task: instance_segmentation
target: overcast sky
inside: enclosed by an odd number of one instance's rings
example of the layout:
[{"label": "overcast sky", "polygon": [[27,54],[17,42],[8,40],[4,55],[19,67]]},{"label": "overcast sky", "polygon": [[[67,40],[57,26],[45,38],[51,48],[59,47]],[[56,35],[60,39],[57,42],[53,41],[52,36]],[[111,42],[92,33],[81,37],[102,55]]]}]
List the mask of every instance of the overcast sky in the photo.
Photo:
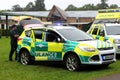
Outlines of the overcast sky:
[{"label": "overcast sky", "polygon": [[[59,7],[63,9],[68,8],[66,7],[70,4],[72,4],[77,7],[80,7],[86,4],[90,4],[88,3],[92,4],[90,3],[96,4],[100,3],[100,0],[45,0],[45,5],[47,10],[52,8],[53,5],[57,5]],[[21,7],[25,7],[29,2],[33,2],[37,0],[0,0],[0,10],[9,9],[11,9],[13,5],[19,4]],[[120,6],[120,0],[108,0],[108,2],[106,2],[110,5],[111,4],[118,4],[116,5]]]}]

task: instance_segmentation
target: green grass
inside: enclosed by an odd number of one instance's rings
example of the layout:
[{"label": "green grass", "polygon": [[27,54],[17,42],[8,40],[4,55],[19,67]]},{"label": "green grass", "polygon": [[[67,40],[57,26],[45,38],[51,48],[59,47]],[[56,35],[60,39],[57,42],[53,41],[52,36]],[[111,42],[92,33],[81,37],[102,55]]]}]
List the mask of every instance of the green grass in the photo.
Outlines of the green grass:
[{"label": "green grass", "polygon": [[118,61],[114,63],[109,66],[108,68],[104,69],[93,69],[95,68],[88,69],[89,67],[84,70],[77,72],[73,72],[66,70],[62,67],[60,67],[53,65],[52,66],[50,65],[39,64],[35,65],[29,65],[25,66],[16,61],[11,61],[13,62],[8,61],[8,57],[10,49],[10,44],[9,46],[10,41],[9,38],[5,38],[3,36],[0,40],[0,80],[91,80],[96,79],[96,78],[110,75],[120,73],[120,60],[116,60]]}]

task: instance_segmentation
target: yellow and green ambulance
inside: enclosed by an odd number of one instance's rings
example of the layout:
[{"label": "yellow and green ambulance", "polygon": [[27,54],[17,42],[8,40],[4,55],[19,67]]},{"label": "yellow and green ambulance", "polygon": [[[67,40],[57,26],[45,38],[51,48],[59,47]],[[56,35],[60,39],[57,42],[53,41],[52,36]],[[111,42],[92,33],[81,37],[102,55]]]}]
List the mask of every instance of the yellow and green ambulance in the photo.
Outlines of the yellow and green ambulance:
[{"label": "yellow and green ambulance", "polygon": [[113,44],[114,45],[116,49],[116,53],[119,54],[120,54],[120,23],[119,25],[120,21],[120,9],[102,9],[104,10],[100,10],[99,9],[98,14],[95,19],[89,30],[86,32],[92,35],[94,39],[96,39],[109,42]]},{"label": "yellow and green ambulance", "polygon": [[[82,64],[97,65],[102,65],[105,67],[106,67],[110,64],[116,61],[115,56],[115,49],[112,44],[102,41],[98,40],[94,40],[91,36],[80,30],[74,27],[66,26],[59,26],[41,27],[35,27],[35,25],[30,27],[30,24],[29,26],[30,28],[25,29],[22,33],[18,39],[18,45],[17,50],[18,60],[24,65],[30,64],[35,61],[62,61],[65,65],[68,70],[73,71],[80,69]],[[26,28],[28,26],[27,24]]]}]

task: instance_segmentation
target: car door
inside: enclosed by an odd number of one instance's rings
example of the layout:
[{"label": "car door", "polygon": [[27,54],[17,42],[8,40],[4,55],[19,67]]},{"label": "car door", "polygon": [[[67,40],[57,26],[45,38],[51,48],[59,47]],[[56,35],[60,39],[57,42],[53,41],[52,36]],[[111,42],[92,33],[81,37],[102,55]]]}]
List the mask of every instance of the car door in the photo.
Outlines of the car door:
[{"label": "car door", "polygon": [[62,54],[63,44],[62,39],[59,34],[58,35],[55,31],[49,30],[48,30],[45,35],[45,42],[48,43],[48,47],[47,45],[48,49],[48,60],[62,60]]},{"label": "car door", "polygon": [[34,39],[35,49],[35,59],[36,61],[43,60],[47,60],[47,55],[46,54],[48,50],[47,47],[48,45],[49,44],[44,41],[44,35],[45,31],[42,29],[34,29],[33,31],[34,35]]},{"label": "car door", "polygon": [[35,43],[36,51],[36,55],[35,59],[38,60],[61,60],[62,58],[62,53],[63,43],[62,42],[58,42],[57,40],[58,38],[58,34],[57,36],[55,32],[47,31],[39,31],[39,36],[41,36],[38,40],[37,36],[38,32],[34,30],[35,38]]},{"label": "car door", "polygon": [[93,38],[96,39],[104,41],[106,39],[104,38],[105,34],[104,27],[102,25],[98,24],[94,24],[93,26],[92,24],[92,27],[90,31],[90,34],[92,34]]}]

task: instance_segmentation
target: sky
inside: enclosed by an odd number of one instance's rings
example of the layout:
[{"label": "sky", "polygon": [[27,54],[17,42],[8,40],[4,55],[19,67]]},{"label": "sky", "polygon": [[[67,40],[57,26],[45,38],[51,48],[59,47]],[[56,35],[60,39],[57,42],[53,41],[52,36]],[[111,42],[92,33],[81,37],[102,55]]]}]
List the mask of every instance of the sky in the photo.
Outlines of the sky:
[{"label": "sky", "polygon": [[[96,4],[100,3],[100,0],[45,0],[45,5],[47,10],[51,9],[53,5],[55,5],[61,8],[62,9],[66,9],[68,5],[72,4],[77,7],[80,7],[86,4],[90,4],[88,3],[92,4],[92,3],[96,5]],[[11,9],[13,5],[19,4],[21,7],[25,7],[29,2],[31,2],[35,3],[33,2],[37,0],[0,0],[0,10]],[[116,5],[120,6],[120,0],[108,0],[108,2],[107,2],[109,5],[114,4],[118,4]]]}]

